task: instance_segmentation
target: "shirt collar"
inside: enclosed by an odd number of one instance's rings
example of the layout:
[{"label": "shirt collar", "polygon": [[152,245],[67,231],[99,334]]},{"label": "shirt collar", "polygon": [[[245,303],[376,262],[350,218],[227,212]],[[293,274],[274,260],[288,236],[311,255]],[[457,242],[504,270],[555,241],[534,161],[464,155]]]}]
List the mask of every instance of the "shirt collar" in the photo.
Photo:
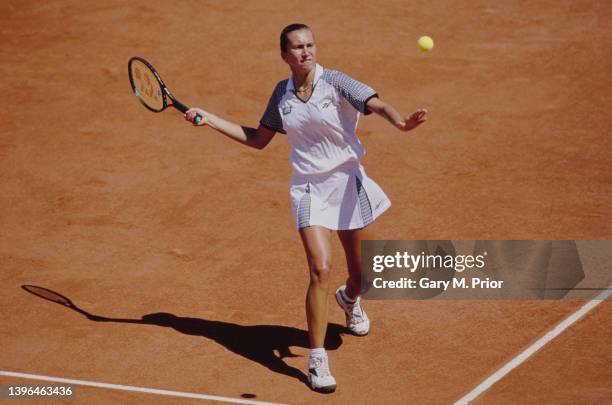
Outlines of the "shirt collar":
[{"label": "shirt collar", "polygon": [[[316,63],[315,70],[315,75],[313,81],[313,87],[315,86],[318,81],[322,76],[324,71],[324,69],[321,65],[317,64]],[[286,90],[287,91],[291,91],[295,92],[295,87],[293,78],[293,74],[290,74],[287,85]]]}]

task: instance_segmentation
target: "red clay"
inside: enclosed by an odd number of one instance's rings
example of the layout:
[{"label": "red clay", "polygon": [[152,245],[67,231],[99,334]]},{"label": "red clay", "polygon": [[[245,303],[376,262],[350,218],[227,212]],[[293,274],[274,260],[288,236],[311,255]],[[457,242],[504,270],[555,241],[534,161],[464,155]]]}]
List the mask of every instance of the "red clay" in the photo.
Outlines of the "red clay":
[{"label": "red clay", "polygon": [[[378,239],[611,239],[612,185],[610,149],[612,6],[594,2],[503,2],[467,1],[452,5],[444,1],[415,2],[315,1],[302,3],[274,1],[174,2],[70,1],[40,2],[4,0],[0,6],[0,70],[5,104],[0,113],[0,272],[2,309],[0,370],[236,397],[251,393],[257,400],[290,403],[448,403],[456,400],[582,304],[575,302],[365,302],[374,325],[366,339],[331,333],[342,345],[330,355],[339,391],[325,398],[310,391],[291,369],[271,371],[270,352],[252,354],[245,340],[232,341],[222,330],[246,340],[255,325],[268,325],[274,336],[288,336],[295,356],[283,359],[291,367],[304,372],[307,350],[301,343],[306,326],[302,304],[308,277],[304,254],[289,210],[289,146],[279,133],[265,151],[249,150],[207,129],[190,127],[175,110],[152,115],[131,95],[127,75],[127,59],[136,54],[151,60],[178,99],[247,125],[256,125],[275,84],[289,73],[278,52],[278,36],[283,26],[300,20],[314,27],[321,65],[341,70],[370,85],[405,114],[421,106],[429,110],[430,121],[414,133],[400,134],[378,117],[363,118],[358,132],[367,149],[366,168],[392,199],[393,207],[373,226]],[[482,402],[570,403],[598,401],[612,396],[608,334],[612,318],[608,301],[482,397]],[[92,321],[80,314],[23,292],[21,284],[36,284],[64,294],[83,310],[101,317],[138,320],[146,314],[168,313],[184,319],[137,323]],[[79,387],[74,403],[187,403],[191,401]],[[341,284],[345,272],[340,243],[334,245],[334,284]],[[426,33],[437,42],[432,53],[420,53],[415,40]],[[330,320],[342,324],[343,314],[332,306]]]}]

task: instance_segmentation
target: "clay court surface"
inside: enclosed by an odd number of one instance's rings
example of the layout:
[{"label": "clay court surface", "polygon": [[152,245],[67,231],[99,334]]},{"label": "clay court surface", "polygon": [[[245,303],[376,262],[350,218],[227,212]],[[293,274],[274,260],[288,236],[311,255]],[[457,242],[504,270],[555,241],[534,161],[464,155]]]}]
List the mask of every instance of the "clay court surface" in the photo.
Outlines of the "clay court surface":
[{"label": "clay court surface", "polygon": [[[585,303],[572,301],[369,301],[364,304],[373,322],[370,336],[359,338],[343,333],[344,316],[335,304],[330,306],[330,361],[339,389],[327,397],[310,391],[304,383],[308,350],[303,300],[308,280],[306,260],[290,213],[288,144],[280,133],[263,152],[246,148],[206,128],[192,128],[174,109],[156,115],[145,110],[131,93],[127,77],[127,60],[135,54],[150,60],[179,99],[243,124],[256,126],[272,90],[290,72],[278,55],[278,34],[285,25],[298,21],[311,25],[317,37],[319,63],[368,83],[405,115],[420,107],[430,110],[429,122],[412,133],[399,133],[378,116],[362,117],[358,133],[368,152],[363,165],[390,197],[394,206],[371,227],[377,239],[612,239],[611,111],[612,105],[612,5],[597,1],[397,1],[377,2],[211,1],[185,2],[139,1],[3,1],[0,5],[0,86],[4,101],[0,114],[0,258],[1,274],[0,370],[279,403],[446,404],[456,401]],[[476,403],[593,404],[612,399],[612,305],[605,301],[478,397]],[[199,400],[78,386],[72,404],[134,403],[207,403]],[[45,287],[69,297],[83,311],[105,319],[101,322],[23,291],[25,283]],[[334,240],[334,286],[343,283],[345,268],[340,242]],[[415,39],[424,34],[434,37],[436,47],[428,54],[419,52]],[[0,383],[43,383],[34,381],[0,376]],[[286,346],[293,355],[278,360]]]}]

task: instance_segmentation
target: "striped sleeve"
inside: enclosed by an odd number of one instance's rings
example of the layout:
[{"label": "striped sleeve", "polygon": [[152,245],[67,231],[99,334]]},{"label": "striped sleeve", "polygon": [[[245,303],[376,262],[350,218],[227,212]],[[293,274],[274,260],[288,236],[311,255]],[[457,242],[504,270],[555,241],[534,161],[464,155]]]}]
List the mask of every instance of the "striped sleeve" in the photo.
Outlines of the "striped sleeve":
[{"label": "striped sleeve", "polygon": [[268,102],[268,104],[260,120],[261,125],[271,130],[285,134],[286,133],[283,127],[282,119],[279,110],[279,104],[286,90],[288,80],[280,81],[275,88]]},{"label": "striped sleeve", "polygon": [[371,114],[371,111],[367,109],[366,105],[369,100],[374,97],[378,97],[378,94],[369,86],[356,80],[341,72],[330,70],[325,70],[323,77],[324,80],[331,85],[357,110],[365,115]]}]

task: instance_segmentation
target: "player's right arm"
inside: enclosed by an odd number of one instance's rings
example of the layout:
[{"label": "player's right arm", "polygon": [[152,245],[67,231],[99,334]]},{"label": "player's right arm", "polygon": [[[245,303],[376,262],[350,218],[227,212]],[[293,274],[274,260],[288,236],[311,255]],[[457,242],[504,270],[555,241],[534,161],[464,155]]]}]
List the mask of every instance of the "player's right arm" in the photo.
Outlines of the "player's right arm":
[{"label": "player's right arm", "polygon": [[[276,131],[270,129],[262,125],[257,128],[247,127],[228,121],[224,119],[199,108],[190,108],[185,115],[185,119],[197,126],[207,125],[230,138],[247,146],[258,149],[262,149],[266,147],[275,135]],[[197,114],[202,117],[201,121],[196,125],[194,121]]]}]

